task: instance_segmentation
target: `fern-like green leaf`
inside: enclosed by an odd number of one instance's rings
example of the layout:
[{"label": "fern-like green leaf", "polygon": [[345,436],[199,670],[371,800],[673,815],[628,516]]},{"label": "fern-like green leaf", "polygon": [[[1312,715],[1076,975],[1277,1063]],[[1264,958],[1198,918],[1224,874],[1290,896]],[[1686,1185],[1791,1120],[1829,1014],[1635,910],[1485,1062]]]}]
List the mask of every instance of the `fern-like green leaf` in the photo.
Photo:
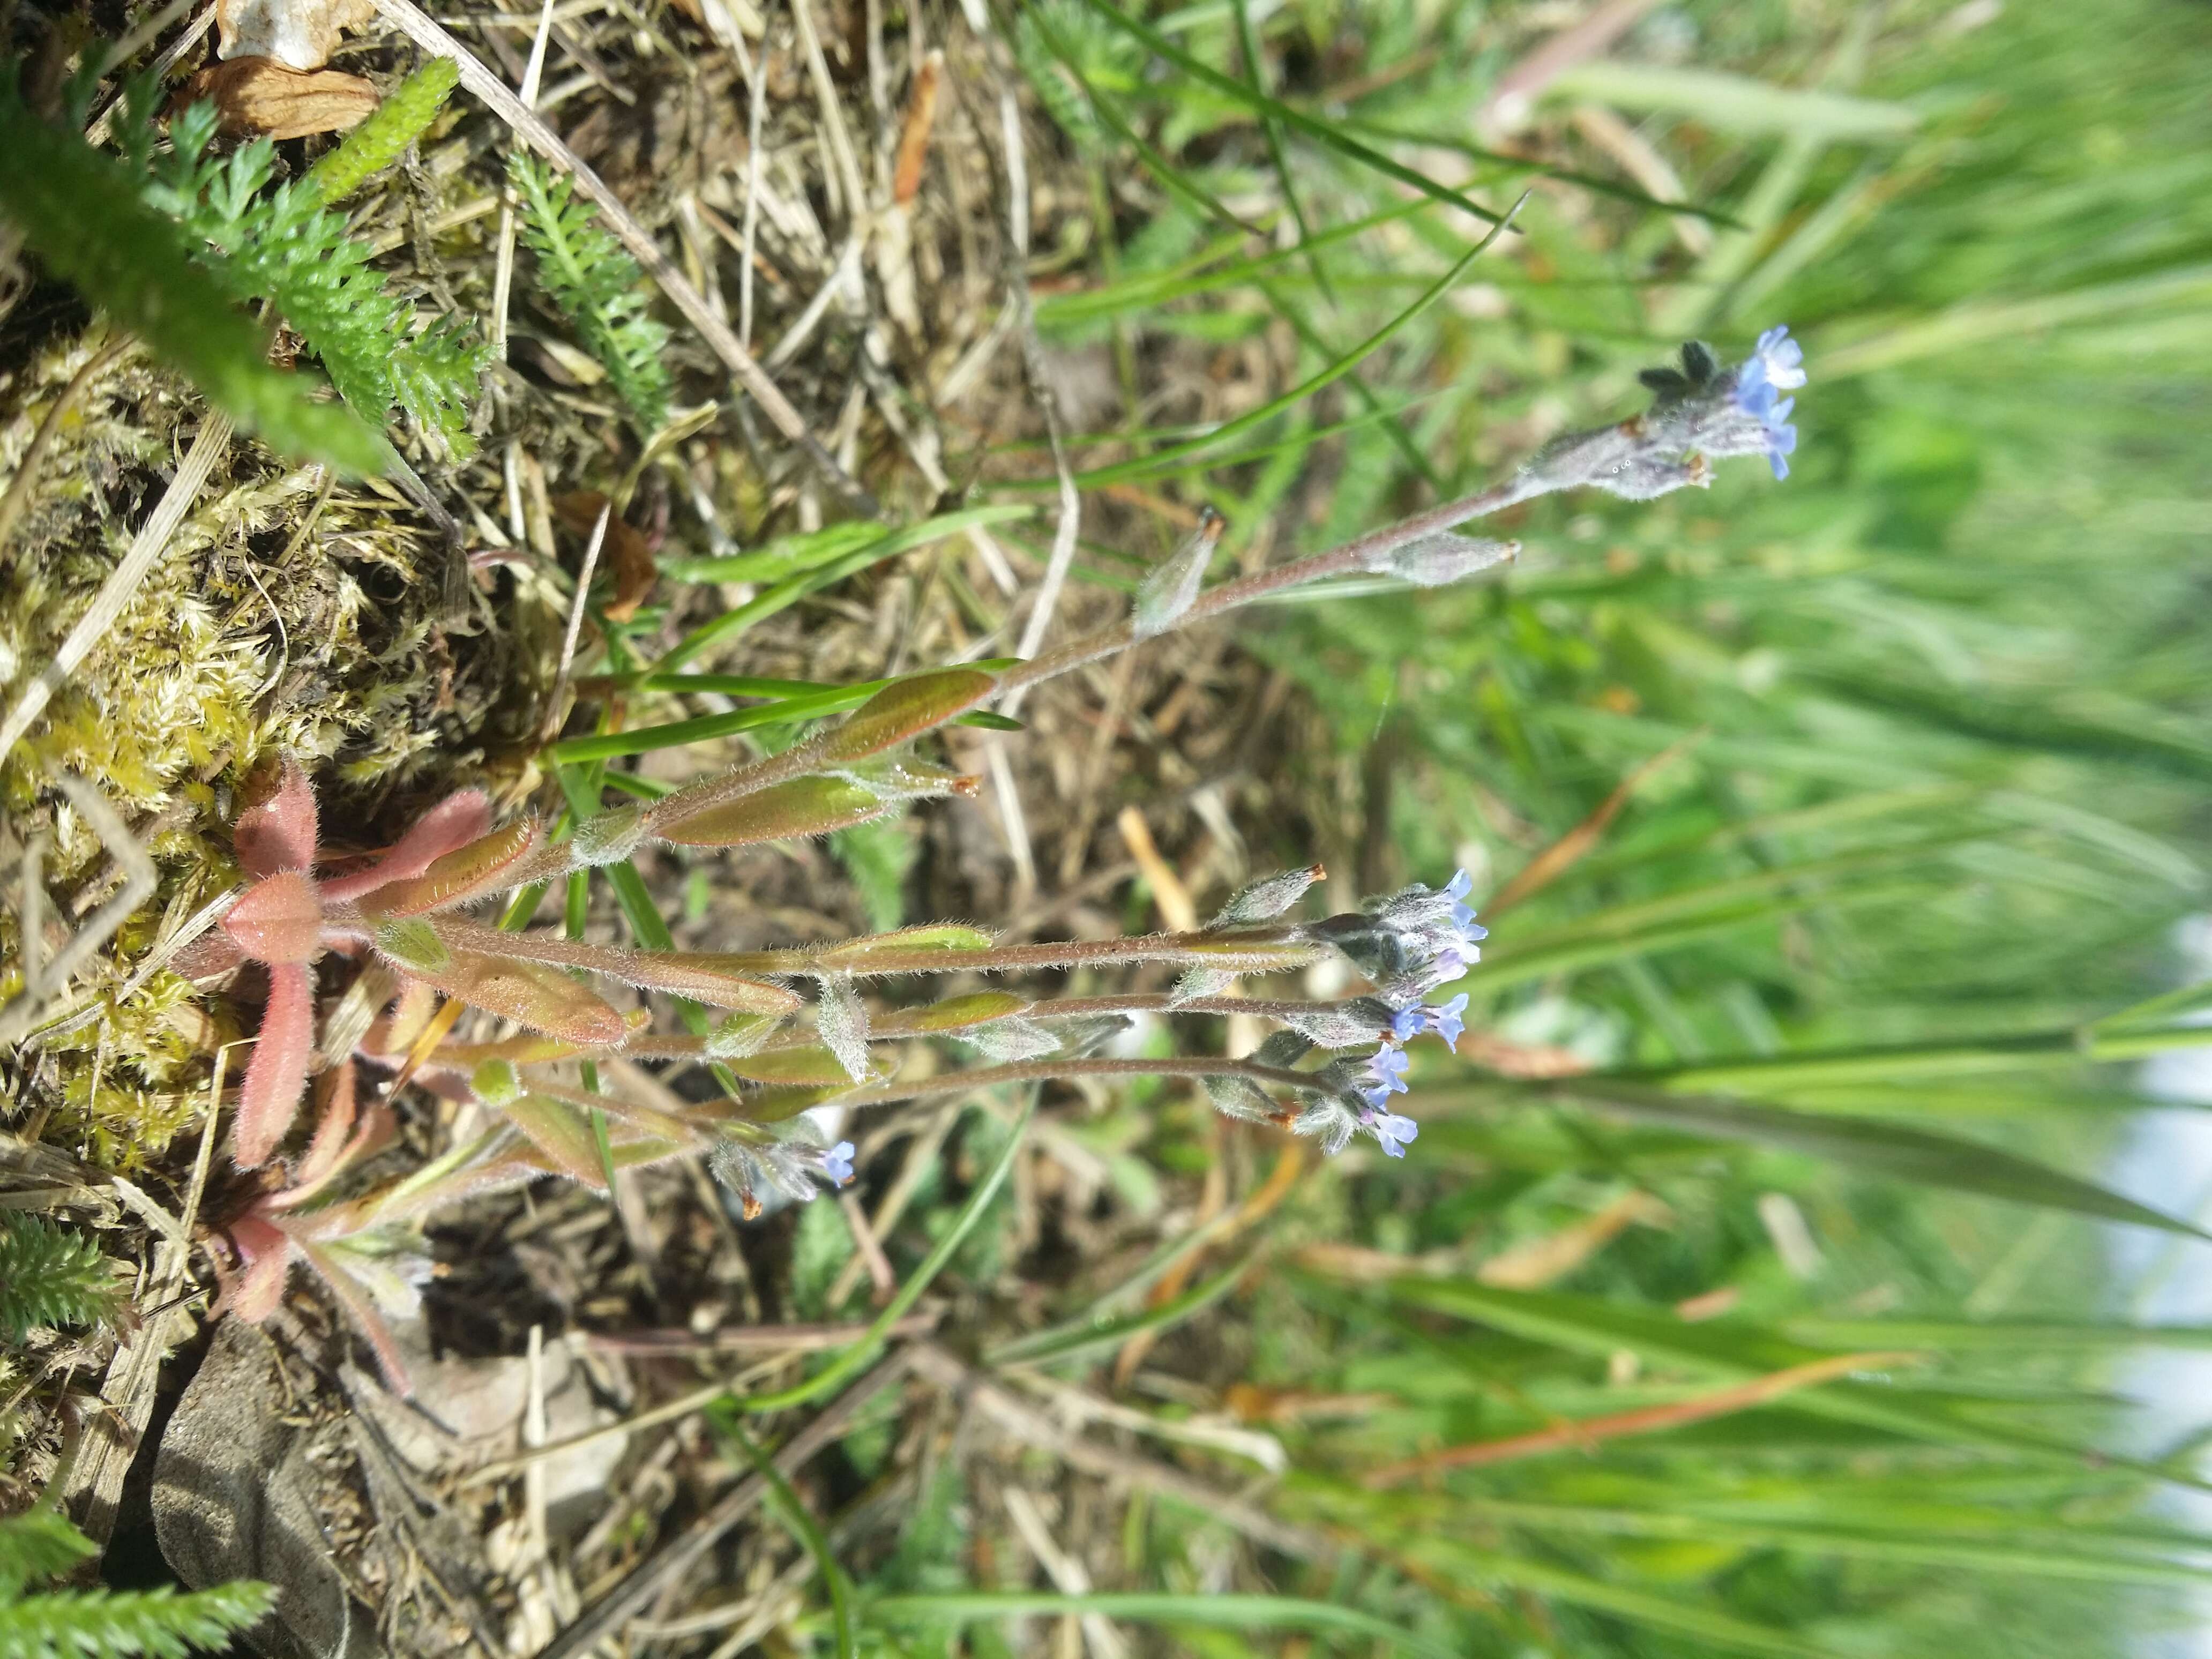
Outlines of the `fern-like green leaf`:
[{"label": "fern-like green leaf", "polygon": [[477,386],[490,357],[489,343],[471,337],[468,325],[453,317],[443,317],[410,340],[394,354],[389,364],[393,393],[399,405],[419,427],[435,428],[455,456],[465,458],[474,447],[466,430],[471,394]]},{"label": "fern-like green leaf", "polygon": [[67,1591],[33,1595],[0,1607],[0,1659],[182,1659],[193,1650],[222,1648],[234,1634],[257,1623],[273,1606],[274,1592],[264,1583],[240,1582],[193,1593],[178,1593],[165,1587],[148,1591]]},{"label": "fern-like green leaf", "polygon": [[539,280],[575,331],[583,347],[604,367],[618,397],[628,406],[641,434],[648,435],[665,424],[670,393],[668,375],[661,355],[669,337],[666,329],[647,315],[641,268],[595,222],[590,204],[573,199],[571,181],[565,176],[556,179],[538,161],[519,152],[510,157],[510,181],[526,206],[522,232],[536,256]]},{"label": "fern-like green leaf", "polygon": [[381,423],[395,402],[459,454],[470,447],[465,428],[467,404],[486,360],[483,348],[465,346],[451,327],[412,338],[414,314],[371,267],[369,248],[349,237],[343,218],[322,208],[322,187],[303,179],[265,191],[275,164],[274,146],[262,138],[218,161],[207,154],[217,125],[213,106],[200,103],[172,121],[173,154],[156,167],[147,199],[223,257],[213,264],[238,299],[266,298],[315,351],[346,403]]},{"label": "fern-like green leaf", "polygon": [[450,58],[434,58],[410,75],[370,115],[310,168],[303,182],[323,204],[334,204],[353,193],[369,178],[394,163],[431,124],[458,83],[459,70]]},{"label": "fern-like green leaf", "polygon": [[141,200],[132,172],[70,134],[47,125],[22,103],[11,75],[0,78],[0,207],[47,267],[182,373],[240,427],[290,455],[319,459],[352,474],[380,471],[386,453],[378,437],[345,409],[313,401],[311,380],[270,367],[264,335],[230,303],[239,287],[222,261],[194,263],[177,228]]},{"label": "fern-like green leaf", "polygon": [[[92,1324],[112,1313],[118,1300],[116,1283],[94,1241],[64,1231],[35,1216],[0,1209],[0,1337],[16,1343],[33,1327]],[[0,1559],[0,1576],[4,1576],[4,1559]]]},{"label": "fern-like green leaf", "polygon": [[0,1521],[0,1607],[15,1600],[27,1585],[58,1576],[98,1552],[91,1541],[58,1514],[40,1511]]}]

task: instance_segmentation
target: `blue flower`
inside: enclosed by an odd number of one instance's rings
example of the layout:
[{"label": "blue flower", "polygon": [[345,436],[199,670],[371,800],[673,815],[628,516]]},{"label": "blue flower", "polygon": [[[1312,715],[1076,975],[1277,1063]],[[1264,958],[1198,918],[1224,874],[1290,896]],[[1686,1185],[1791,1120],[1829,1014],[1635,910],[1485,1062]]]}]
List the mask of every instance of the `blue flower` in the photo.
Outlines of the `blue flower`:
[{"label": "blue flower", "polygon": [[1403,1044],[1425,1029],[1425,1012],[1420,1005],[1414,1003],[1394,1012],[1388,1033],[1389,1040]]},{"label": "blue flower", "polygon": [[1403,1079],[1411,1062],[1402,1048],[1386,1043],[1370,1057],[1365,1066],[1370,1081],[1357,1091],[1370,1107],[1379,1109],[1392,1093],[1408,1092],[1409,1086]]},{"label": "blue flower", "polygon": [[1415,1121],[1404,1115],[1374,1110],[1363,1115],[1362,1124],[1373,1133],[1385,1153],[1389,1157],[1403,1158],[1407,1146],[1418,1137],[1419,1125]]},{"label": "blue flower", "polygon": [[1443,1004],[1431,1006],[1425,1011],[1431,1029],[1449,1046],[1455,1045],[1457,1039],[1465,1029],[1462,1016],[1469,1000],[1468,994],[1462,993]]},{"label": "blue flower", "polygon": [[[1452,902],[1449,913],[1451,925],[1464,935],[1474,923],[1475,911],[1466,901],[1474,884],[1468,871],[1460,869],[1443,891]],[[1474,936],[1479,938],[1484,936],[1479,930]]]},{"label": "blue flower", "polygon": [[856,1151],[855,1145],[848,1140],[842,1140],[820,1155],[823,1172],[835,1184],[842,1186],[854,1180],[854,1171],[852,1161]]},{"label": "blue flower", "polygon": [[1802,368],[1803,352],[1801,345],[1790,338],[1788,325],[1778,325],[1761,333],[1755,345],[1755,360],[1761,365],[1765,380],[1778,389],[1792,390],[1806,385],[1808,378]]},{"label": "blue flower", "polygon": [[1802,347],[1790,338],[1787,326],[1778,325],[1760,334],[1753,355],[1737,371],[1733,396],[1737,410],[1760,422],[1765,429],[1765,451],[1778,481],[1790,476],[1786,458],[1796,448],[1797,432],[1788,419],[1794,408],[1794,398],[1781,397],[1780,392],[1806,385]]}]

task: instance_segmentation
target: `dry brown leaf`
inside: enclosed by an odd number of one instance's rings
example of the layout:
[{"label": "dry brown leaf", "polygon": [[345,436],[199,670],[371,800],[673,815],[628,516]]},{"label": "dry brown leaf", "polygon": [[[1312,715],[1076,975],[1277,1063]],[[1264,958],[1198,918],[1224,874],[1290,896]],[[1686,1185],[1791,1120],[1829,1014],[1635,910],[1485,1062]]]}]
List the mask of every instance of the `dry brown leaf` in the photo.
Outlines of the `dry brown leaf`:
[{"label": "dry brown leaf", "polygon": [[375,111],[380,101],[374,85],[364,79],[335,70],[295,71],[266,57],[248,56],[216,63],[199,70],[185,82],[177,100],[179,107],[208,98],[215,101],[222,134],[232,138],[265,136],[280,140],[350,129]]},{"label": "dry brown leaf", "polygon": [[[610,514],[604,550],[614,574],[616,592],[604,613],[613,621],[628,621],[654,587],[658,575],[653,547],[643,531]],[[561,525],[576,534],[589,537],[609,499],[597,491],[576,491],[553,497],[552,505]]]},{"label": "dry brown leaf", "polygon": [[337,48],[342,30],[361,27],[374,15],[374,0],[217,0],[218,56],[226,61],[263,57],[296,71],[319,70]]},{"label": "dry brown leaf", "polygon": [[931,50],[916,69],[897,148],[892,195],[894,204],[902,208],[909,206],[918,193],[934,118],[944,56],[941,50]]}]

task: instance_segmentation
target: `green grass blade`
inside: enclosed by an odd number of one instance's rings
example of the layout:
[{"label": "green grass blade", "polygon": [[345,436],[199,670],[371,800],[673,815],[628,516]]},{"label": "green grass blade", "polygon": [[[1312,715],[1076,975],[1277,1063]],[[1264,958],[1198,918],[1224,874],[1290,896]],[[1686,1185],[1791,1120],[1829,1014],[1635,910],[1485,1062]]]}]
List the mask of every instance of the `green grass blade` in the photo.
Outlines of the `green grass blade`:
[{"label": "green grass blade", "polygon": [[[1466,1279],[1440,1280],[1400,1278],[1385,1285],[1383,1293],[1401,1305],[1449,1315],[1522,1338],[1601,1359],[1626,1348],[1646,1360],[1729,1380],[1747,1380],[1828,1357],[1766,1328],[1732,1318],[1692,1325],[1668,1315],[1563,1293],[1502,1291]],[[1935,1445],[2032,1458],[2060,1468],[2100,1465],[2150,1474],[2200,1490],[2208,1485],[2184,1473],[2164,1470],[2060,1439],[1986,1422],[1955,1401],[1922,1389],[1854,1380],[1802,1388],[1763,1409],[1829,1418]]]},{"label": "green grass blade", "polygon": [[814,1400],[839,1388],[870,1366],[880,1353],[892,1327],[910,1310],[975,1227],[1012,1169],[1038,1099],[1038,1091],[1031,1087],[997,1158],[977,1182],[945,1234],[860,1339],[842,1352],[823,1371],[803,1382],[777,1392],[738,1397],[735,1403],[748,1412],[761,1413],[784,1409]]},{"label": "green grass blade", "polygon": [[1438,201],[1444,202],[1501,228],[1511,215],[1501,216],[1352,137],[1340,128],[1260,93],[1190,56],[1140,20],[1102,0],[1085,0],[1097,14],[1143,43],[1156,54],[1208,88],[1265,118],[1272,118],[1369,167]]},{"label": "green grass blade", "polygon": [[884,1595],[864,1602],[863,1613],[872,1622],[884,1624],[927,1621],[970,1622],[1029,1616],[1097,1614],[1133,1621],[1237,1630],[1290,1629],[1340,1632],[1383,1643],[1417,1659],[1466,1659],[1463,1654],[1399,1628],[1371,1614],[1329,1602],[1272,1595],[1118,1592],[1068,1595],[1038,1592],[957,1592]]},{"label": "green grass blade", "polygon": [[1910,137],[1921,125],[1921,114],[1908,105],[1859,97],[1819,88],[1782,88],[1744,76],[1709,70],[1600,58],[1570,66],[1552,80],[1547,91],[1549,97],[1605,104],[1640,113],[1668,113],[1686,116],[1713,129],[1753,136],[1784,135],[1816,142],[1896,142]]},{"label": "green grass blade", "polygon": [[1258,1251],[1249,1250],[1223,1272],[1155,1308],[1126,1315],[1073,1322],[1002,1345],[986,1352],[987,1362],[994,1366],[1010,1364],[1042,1364],[1070,1358],[1105,1347],[1117,1346],[1138,1334],[1166,1329],[1209,1306],[1226,1295],[1250,1269]]},{"label": "green grass blade", "polygon": [[1078,475],[1079,484],[1092,489],[1166,470],[1222,442],[1260,427],[1293,409],[1346,375],[1426,312],[1454,286],[1469,265],[1497,240],[1511,220],[1510,213],[1408,307],[1373,334],[1297,387],[1197,438],[1148,456],[1090,470]]},{"label": "green grass blade", "polygon": [[1939,1349],[1948,1352],[2024,1351],[2104,1353],[2147,1347],[2212,1350],[2212,1326],[2066,1324],[2033,1321],[1972,1321],[1914,1318],[1852,1319],[1795,1315],[1782,1321],[1779,1328],[1797,1340],[1841,1349],[1890,1347]]},{"label": "green grass blade", "polygon": [[1992,1146],[1954,1139],[1897,1122],[1788,1110],[1722,1097],[1686,1095],[1592,1077],[1559,1084],[1547,1092],[1594,1109],[1717,1139],[1736,1141],[1819,1158],[1840,1167],[1936,1188],[2173,1232],[2212,1242],[2212,1235],[2185,1221],[2092,1183]]},{"label": "green grass blade", "polygon": [[1036,509],[1025,504],[996,504],[961,510],[888,532],[823,565],[799,571],[776,583],[752,600],[696,629],[656,664],[656,672],[667,672],[809,595],[839,582],[874,564],[975,528],[1030,516]]},{"label": "green grass blade", "polygon": [[781,1518],[815,1563],[830,1596],[836,1659],[856,1659],[857,1650],[852,1589],[820,1525],[773,1461],[733,1418],[727,1418],[720,1426],[738,1444],[772,1492]]}]

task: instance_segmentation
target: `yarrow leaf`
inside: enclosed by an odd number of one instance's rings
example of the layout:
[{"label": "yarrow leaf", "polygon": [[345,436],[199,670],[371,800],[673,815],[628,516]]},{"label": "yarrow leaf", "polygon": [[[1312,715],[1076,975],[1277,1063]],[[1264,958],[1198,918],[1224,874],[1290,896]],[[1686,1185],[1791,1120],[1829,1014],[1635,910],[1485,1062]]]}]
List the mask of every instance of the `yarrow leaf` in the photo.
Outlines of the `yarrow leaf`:
[{"label": "yarrow leaf", "polygon": [[669,377],[661,355],[668,340],[667,330],[647,314],[642,273],[634,259],[596,222],[590,204],[574,199],[570,179],[554,177],[543,163],[519,151],[510,158],[509,180],[524,204],[523,234],[537,258],[539,279],[590,355],[599,362],[641,434],[649,434],[666,424],[670,392]]},{"label": "yarrow leaf", "polygon": [[434,120],[459,81],[459,69],[450,58],[433,58],[410,74],[400,86],[383,99],[379,107],[311,167],[303,180],[325,204],[342,201],[377,173],[393,164]]},{"label": "yarrow leaf", "polygon": [[143,200],[130,168],[41,120],[22,103],[11,73],[0,78],[0,215],[15,225],[46,265],[185,375],[239,427],[285,453],[321,460],[352,474],[380,471],[386,453],[375,434],[349,410],[313,400],[313,380],[269,366],[264,334],[233,305],[250,286],[246,274],[226,258],[200,256],[178,227]]},{"label": "yarrow leaf", "polygon": [[224,257],[204,263],[237,301],[267,299],[314,350],[345,403],[380,425],[397,403],[423,431],[434,433],[457,456],[469,453],[466,406],[487,360],[487,347],[465,345],[450,320],[416,336],[414,313],[370,266],[370,248],[349,236],[343,218],[325,209],[323,187],[304,178],[265,191],[276,164],[273,143],[261,138],[217,161],[207,154],[218,125],[214,106],[202,102],[182,112],[171,124],[173,153],[157,166],[144,195],[149,204],[175,219],[196,242],[211,246]]}]

